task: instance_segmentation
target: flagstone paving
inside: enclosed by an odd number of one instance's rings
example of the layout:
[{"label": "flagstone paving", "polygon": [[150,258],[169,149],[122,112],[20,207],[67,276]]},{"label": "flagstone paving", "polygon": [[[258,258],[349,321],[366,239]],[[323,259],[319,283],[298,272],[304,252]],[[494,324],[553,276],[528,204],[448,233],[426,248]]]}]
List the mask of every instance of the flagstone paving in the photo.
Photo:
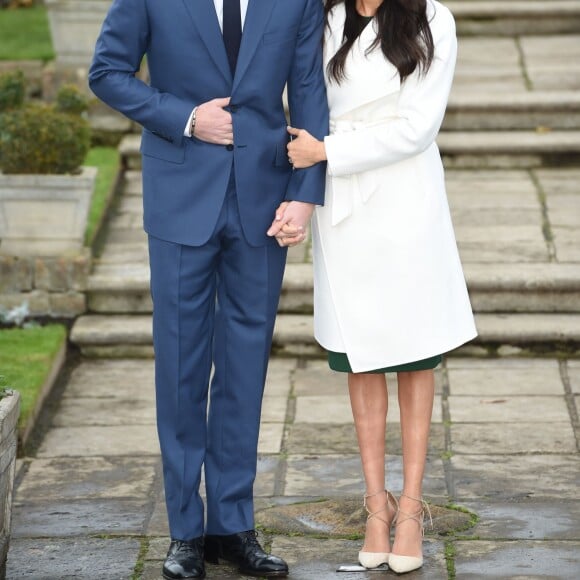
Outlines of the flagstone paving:
[{"label": "flagstone paving", "polygon": [[[457,504],[480,517],[476,526],[443,536],[427,534],[424,568],[408,578],[448,578],[448,570],[454,570],[458,578],[573,578],[580,540],[577,494],[580,464],[576,440],[579,425],[570,405],[572,390],[580,392],[580,364],[576,361],[548,359],[507,359],[489,360],[449,358],[437,372],[437,395],[425,481],[425,497],[435,505]],[[22,461],[14,503],[13,536],[8,563],[8,578],[58,579],[63,578],[139,578],[157,580],[168,541],[168,533],[153,412],[153,362],[149,360],[83,360],[72,373],[49,429],[36,454]],[[271,363],[265,395],[256,492],[257,521],[266,520],[260,509],[328,498],[343,500],[362,496],[361,470],[343,376],[330,372],[323,360],[275,359]],[[381,578],[383,573],[336,573],[338,564],[355,562],[360,540],[324,536],[322,523],[312,522],[314,535],[287,536],[262,532],[266,545],[289,560],[293,580]],[[402,481],[399,430],[396,414],[396,376],[388,375],[392,416],[388,431],[386,470],[389,488],[400,492]],[[208,566],[208,579],[242,578],[233,568]]]}]

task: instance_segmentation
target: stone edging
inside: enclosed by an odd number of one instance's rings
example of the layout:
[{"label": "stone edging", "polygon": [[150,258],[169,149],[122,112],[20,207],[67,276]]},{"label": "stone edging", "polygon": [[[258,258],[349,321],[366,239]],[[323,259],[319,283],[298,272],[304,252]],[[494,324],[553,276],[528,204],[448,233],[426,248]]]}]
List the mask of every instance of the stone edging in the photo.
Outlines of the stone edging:
[{"label": "stone edging", "polygon": [[19,441],[19,447],[21,450],[26,448],[31,434],[35,428],[37,420],[43,407],[44,403],[52,391],[55,384],[66,361],[66,356],[68,344],[68,335],[64,340],[59,350],[53,360],[51,368],[39,392],[35,406],[30,415],[26,424],[23,429],[19,431],[18,437]]},{"label": "stone edging", "polygon": [[15,472],[17,445],[17,427],[20,405],[20,395],[17,390],[4,398],[0,407],[0,508],[2,516],[0,523],[0,578],[4,578],[6,561],[10,540],[12,497],[13,484]]}]

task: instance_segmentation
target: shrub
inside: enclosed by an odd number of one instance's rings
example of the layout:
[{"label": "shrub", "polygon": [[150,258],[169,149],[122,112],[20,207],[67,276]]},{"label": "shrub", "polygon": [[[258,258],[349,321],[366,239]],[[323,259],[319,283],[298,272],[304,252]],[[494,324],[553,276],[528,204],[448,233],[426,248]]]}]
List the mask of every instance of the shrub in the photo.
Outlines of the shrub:
[{"label": "shrub", "polygon": [[[66,85],[60,89],[54,105],[28,103],[18,106],[8,106],[0,116],[0,167],[5,174],[61,174],[77,172],[83,162],[90,147],[90,126],[82,114],[87,109],[87,99],[74,87]],[[14,99],[5,99],[11,103],[18,102]],[[1,86],[3,77],[0,77]]]},{"label": "shrub", "polygon": [[19,70],[10,72],[0,75],[0,113],[12,109],[22,106],[25,96],[25,86],[24,75],[22,71]]},{"label": "shrub", "polygon": [[26,8],[30,7],[34,4],[34,0],[0,0],[0,8]]},{"label": "shrub", "polygon": [[87,111],[88,107],[88,100],[79,90],[75,85],[68,84],[62,86],[57,93],[56,102],[56,108],[58,111],[72,114],[81,115]]}]

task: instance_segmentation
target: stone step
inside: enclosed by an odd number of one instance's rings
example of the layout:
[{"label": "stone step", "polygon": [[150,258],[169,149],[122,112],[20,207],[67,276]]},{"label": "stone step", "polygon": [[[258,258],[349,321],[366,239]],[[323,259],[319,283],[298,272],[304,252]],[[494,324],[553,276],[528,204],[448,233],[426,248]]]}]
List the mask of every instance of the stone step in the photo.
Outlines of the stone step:
[{"label": "stone step", "polygon": [[[546,129],[555,130],[580,130],[580,91],[559,91],[555,92],[541,91],[513,93],[508,90],[504,93],[490,92],[483,95],[466,89],[465,85],[469,85],[467,79],[461,78],[462,86],[452,94],[448,106],[443,127],[443,131],[506,131]],[[477,81],[473,80],[473,86],[481,86]]]},{"label": "stone step", "polygon": [[[474,311],[479,312],[509,313],[526,312],[571,312],[580,313],[580,269],[576,263],[535,263],[521,264],[499,263],[465,263],[464,268]],[[88,297],[88,308],[90,312],[104,314],[128,314],[151,313],[152,307],[149,291],[149,268],[144,264],[127,265],[114,263],[99,264],[89,280]],[[279,312],[294,314],[311,314],[313,307],[313,285],[312,266],[308,264],[287,264]]]},{"label": "stone step", "polygon": [[[557,263],[464,263],[463,267],[469,290],[473,309],[477,313],[580,313],[580,269],[576,263],[561,264]],[[313,309],[313,283],[312,266],[308,264],[287,264],[279,312],[283,313],[296,314],[311,314]]]},{"label": "stone step", "polygon": [[[498,169],[507,168],[528,168],[574,166],[580,165],[580,130],[562,131],[540,130],[536,131],[442,131],[437,139],[446,168]],[[124,138],[120,147],[126,166],[132,170],[140,169],[141,161],[139,151],[139,136],[131,135]]]},{"label": "stone step", "polygon": [[148,358],[153,356],[152,335],[152,315],[86,315],[78,318],[75,322],[71,330],[70,340],[80,348],[83,355],[88,357],[103,358]]},{"label": "stone step", "polygon": [[[476,340],[456,350],[453,354],[459,356],[521,356],[527,354],[553,354],[565,352],[572,356],[577,356],[580,352],[580,315],[546,314],[477,314],[475,318],[479,334]],[[324,356],[324,352],[313,338],[313,320],[311,316],[281,315],[277,321],[272,351],[279,356]]]},{"label": "stone step", "polygon": [[118,148],[121,156],[124,162],[125,168],[132,172],[137,171],[141,169],[141,155],[139,150],[140,146],[141,138],[140,134],[127,134],[121,141]]},{"label": "stone step", "polygon": [[152,305],[149,290],[149,282],[150,274],[148,265],[144,263],[137,263],[129,264],[122,262],[112,261],[96,264],[94,272],[89,279],[87,293],[87,307],[90,312],[99,313],[152,313]]},{"label": "stone step", "polygon": [[577,33],[580,29],[580,0],[551,0],[547,1],[533,0],[512,0],[508,2],[501,0],[443,0],[444,4],[452,11],[456,20],[458,35],[463,36],[502,36],[539,35],[559,33]]},{"label": "stone step", "polygon": [[580,131],[547,131],[480,131],[476,132],[450,131],[441,132],[437,140],[446,168],[481,169],[504,169],[577,166],[580,162]]},{"label": "stone step", "polygon": [[140,170],[135,171],[131,170],[127,170],[124,174],[124,179],[123,190],[124,194],[130,196],[134,197],[138,197],[142,196],[142,174]]},{"label": "stone step", "polygon": [[[527,354],[560,354],[564,352],[571,356],[580,355],[580,314],[496,314],[482,313],[475,316],[479,335],[474,341],[455,350],[453,354],[459,356],[521,356]],[[324,356],[324,352],[313,338],[313,317],[306,315],[279,315],[277,319],[273,344],[273,352],[279,356]]]},{"label": "stone step", "polygon": [[[559,354],[564,352],[571,357],[580,354],[580,314],[491,314],[484,313],[475,315],[480,337],[453,353],[463,356],[521,356],[526,353]],[[150,315],[86,315],[77,319],[71,331],[71,341],[79,347],[84,356],[113,358],[122,357],[149,357],[153,356],[151,319]],[[274,336],[273,351],[276,355],[295,356],[322,356],[323,352],[313,338],[313,318],[308,315],[282,315],[278,316]]]}]

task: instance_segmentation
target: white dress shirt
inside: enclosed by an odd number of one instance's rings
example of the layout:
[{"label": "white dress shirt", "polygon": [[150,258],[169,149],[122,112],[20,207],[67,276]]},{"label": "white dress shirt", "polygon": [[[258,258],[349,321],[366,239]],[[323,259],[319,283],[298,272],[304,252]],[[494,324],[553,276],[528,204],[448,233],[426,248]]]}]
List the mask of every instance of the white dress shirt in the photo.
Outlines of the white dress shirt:
[{"label": "white dress shirt", "polygon": [[[223,0],[213,0],[220,27],[223,32]],[[240,0],[241,17],[242,21],[241,23],[243,31],[243,28],[247,11],[248,5],[249,0]],[[191,133],[190,129],[193,116],[193,110],[189,118],[184,132],[184,136],[191,137]]]}]

